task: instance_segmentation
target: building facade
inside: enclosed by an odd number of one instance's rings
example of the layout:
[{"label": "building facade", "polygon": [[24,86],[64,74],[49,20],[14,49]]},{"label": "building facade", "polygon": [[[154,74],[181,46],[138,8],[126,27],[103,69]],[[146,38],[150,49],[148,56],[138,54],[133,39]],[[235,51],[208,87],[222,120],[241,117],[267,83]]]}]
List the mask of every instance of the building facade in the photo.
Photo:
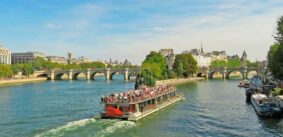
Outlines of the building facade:
[{"label": "building facade", "polygon": [[168,69],[171,70],[173,69],[174,59],[175,61],[175,55],[173,49],[162,49],[158,51],[160,52],[159,53],[166,59],[166,64]]},{"label": "building facade", "polygon": [[45,55],[43,53],[37,52],[27,52],[23,53],[12,53],[11,56],[12,64],[22,64],[24,63],[33,64],[34,60],[38,57],[44,58],[45,60]]},{"label": "building facade", "polygon": [[68,64],[68,62],[66,58],[65,57],[57,56],[47,56],[46,58],[51,62],[61,64]]},{"label": "building facade", "polygon": [[3,65],[11,64],[11,52],[7,49],[3,47],[0,45],[0,64],[5,64]]},{"label": "building facade", "polygon": [[76,64],[89,63],[93,62],[93,61],[89,59],[82,56],[80,57],[71,59],[71,62]]},{"label": "building facade", "polygon": [[185,51],[181,53],[184,54],[191,54],[197,62],[199,68],[208,67],[211,65],[212,58],[210,57],[212,56],[210,56],[204,52],[202,48],[200,49],[191,49],[191,51]]}]

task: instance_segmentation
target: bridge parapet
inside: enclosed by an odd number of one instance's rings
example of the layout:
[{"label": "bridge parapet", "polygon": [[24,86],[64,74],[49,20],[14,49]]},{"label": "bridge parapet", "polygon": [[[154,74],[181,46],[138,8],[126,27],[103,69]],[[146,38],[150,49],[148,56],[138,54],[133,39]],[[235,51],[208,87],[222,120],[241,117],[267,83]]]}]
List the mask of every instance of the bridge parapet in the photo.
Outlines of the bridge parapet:
[{"label": "bridge parapet", "polygon": [[136,71],[137,72],[141,71],[138,69],[131,69],[127,68],[123,69],[103,68],[87,68],[89,69],[81,70],[72,69],[68,70],[51,70],[42,72],[42,74],[44,74],[51,80],[56,80],[61,79],[61,77],[65,74],[67,75],[69,80],[77,79],[79,74],[85,74],[86,79],[89,80],[94,79],[95,74],[98,73],[103,73],[105,77],[106,80],[112,80],[113,75],[117,74],[121,74],[124,75],[124,80],[127,81],[131,75],[136,75]]}]

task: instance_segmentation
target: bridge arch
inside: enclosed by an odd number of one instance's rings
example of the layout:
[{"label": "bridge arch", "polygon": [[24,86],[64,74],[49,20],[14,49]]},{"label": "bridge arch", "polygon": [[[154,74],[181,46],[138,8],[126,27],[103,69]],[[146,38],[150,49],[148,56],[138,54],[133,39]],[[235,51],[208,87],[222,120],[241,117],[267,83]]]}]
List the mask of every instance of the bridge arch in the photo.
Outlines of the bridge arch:
[{"label": "bridge arch", "polygon": [[246,77],[247,79],[251,79],[254,75],[258,75],[259,74],[258,70],[250,70],[248,71],[247,72]]},{"label": "bridge arch", "polygon": [[240,70],[231,70],[227,72],[226,75],[226,79],[232,79],[230,77],[232,73],[236,72],[240,73],[241,77],[241,79],[244,79],[245,77],[244,73]]},{"label": "bridge arch", "polygon": [[87,74],[84,72],[75,72],[73,75],[72,79],[74,80],[78,80],[79,79],[79,75],[83,74],[85,78],[87,78]]},{"label": "bridge arch", "polygon": [[100,73],[104,75],[105,77],[105,73],[100,71],[94,71],[96,72],[92,72],[90,75],[90,79],[92,80],[96,80],[95,79],[96,74]]},{"label": "bridge arch", "polygon": [[67,73],[63,72],[59,73],[56,73],[55,76],[55,80],[62,80],[63,78],[63,76],[65,76],[69,77]]},{"label": "bridge arch", "polygon": [[40,78],[47,78],[49,81],[51,79],[50,75],[46,73],[42,73],[44,74],[40,74],[35,77]]},{"label": "bridge arch", "polygon": [[133,76],[137,76],[137,73],[139,72],[130,72],[128,75],[128,80],[131,80],[132,75]]},{"label": "bridge arch", "polygon": [[197,72],[197,75],[195,76],[200,77],[206,77],[206,74],[203,72]]},{"label": "bridge arch", "polygon": [[224,75],[223,72],[216,70],[218,71],[213,71],[209,73],[209,79],[214,79],[213,75],[214,77],[214,74],[218,73],[221,74],[221,75],[223,79]]},{"label": "bridge arch", "polygon": [[110,73],[110,78],[109,76],[110,80],[113,80],[113,76],[116,74],[124,75],[124,73],[119,71],[114,71]]}]

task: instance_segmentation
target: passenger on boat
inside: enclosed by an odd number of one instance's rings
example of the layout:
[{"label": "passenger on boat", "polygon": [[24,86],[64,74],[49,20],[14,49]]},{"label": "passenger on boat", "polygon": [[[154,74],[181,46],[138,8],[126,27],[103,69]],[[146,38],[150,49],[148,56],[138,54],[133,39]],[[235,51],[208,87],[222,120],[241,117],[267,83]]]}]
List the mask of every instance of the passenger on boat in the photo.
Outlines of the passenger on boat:
[{"label": "passenger on boat", "polygon": [[118,93],[114,94],[114,93],[107,97],[106,96],[102,96],[101,98],[101,102],[104,103],[111,103],[120,102],[127,103],[139,101],[143,99],[154,98],[152,97],[165,93],[163,92],[168,92],[172,90],[174,86],[168,85],[165,86],[161,86],[154,88],[144,88],[137,90],[132,90],[127,92],[116,94]]}]

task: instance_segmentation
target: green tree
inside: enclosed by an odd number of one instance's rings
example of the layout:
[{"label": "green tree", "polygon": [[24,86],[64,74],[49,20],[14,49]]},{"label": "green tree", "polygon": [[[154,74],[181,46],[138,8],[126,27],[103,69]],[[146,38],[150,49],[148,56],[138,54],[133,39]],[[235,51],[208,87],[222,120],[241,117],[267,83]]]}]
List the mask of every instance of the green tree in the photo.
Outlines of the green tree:
[{"label": "green tree", "polygon": [[177,74],[173,71],[172,70],[168,70],[167,75],[168,73],[168,77],[169,79],[173,79],[177,78]]},{"label": "green tree", "polygon": [[241,67],[241,60],[237,59],[228,59],[227,66],[229,68],[237,68]]},{"label": "green tree", "polygon": [[270,48],[268,54],[268,67],[273,71],[271,72],[275,73],[277,72],[273,72],[275,65],[276,67],[276,62],[273,62],[273,58],[275,53],[277,50],[279,46],[279,44],[277,43],[275,44],[273,44]]},{"label": "green tree", "polygon": [[173,65],[173,69],[175,73],[176,72],[177,77],[183,77],[184,69],[183,64],[184,63],[180,60],[175,59],[175,61]]},{"label": "green tree", "polygon": [[44,59],[40,57],[36,57],[36,58],[33,63],[32,66],[35,70],[41,70],[45,68],[46,68],[47,61]]},{"label": "green tree", "polygon": [[0,67],[0,78],[6,78],[11,77],[13,73],[11,69],[11,66],[9,65],[5,65],[1,64]]},{"label": "green tree", "polygon": [[138,73],[136,78],[135,89],[137,89],[144,85],[146,86],[150,86],[152,87],[156,85],[156,82],[154,76],[153,78],[153,74],[150,70],[146,69],[144,69],[139,73]]},{"label": "green tree", "polygon": [[176,55],[174,64],[173,65],[173,70],[176,72],[179,77],[182,76],[186,78],[195,73],[196,73],[197,69],[197,62],[193,57],[191,54],[178,54],[180,55]]},{"label": "green tree", "polygon": [[28,64],[24,64],[23,69],[22,70],[24,75],[28,77],[32,74],[34,73],[34,71],[32,65]]},{"label": "green tree", "polygon": [[215,60],[211,62],[211,67],[217,68],[222,67],[227,67],[227,62],[224,60]]},{"label": "green tree", "polygon": [[268,58],[269,62],[268,66],[276,78],[283,79],[283,16],[282,16],[278,19],[277,23],[276,34],[274,37],[277,42],[277,43],[271,46],[269,51],[268,54]]},{"label": "green tree", "polygon": [[166,61],[164,57],[159,53],[154,51],[151,51],[153,52],[149,52],[151,53],[145,57],[147,58],[143,61],[141,68],[144,69],[146,69],[150,71],[151,72],[152,72],[154,78],[160,79],[164,79],[166,74],[165,75],[166,71]]}]

